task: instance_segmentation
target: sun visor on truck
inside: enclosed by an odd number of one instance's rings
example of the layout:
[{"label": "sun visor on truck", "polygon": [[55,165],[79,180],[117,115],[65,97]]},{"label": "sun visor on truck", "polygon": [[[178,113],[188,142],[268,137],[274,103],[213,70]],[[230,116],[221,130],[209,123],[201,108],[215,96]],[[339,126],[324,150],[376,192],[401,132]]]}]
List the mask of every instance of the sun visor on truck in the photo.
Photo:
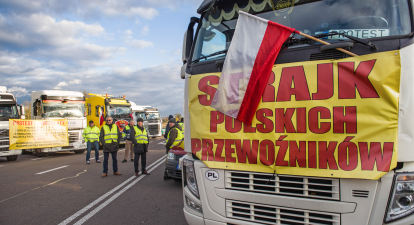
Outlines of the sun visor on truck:
[{"label": "sun visor on truck", "polygon": [[13,105],[17,104],[17,102],[13,100],[8,100],[6,101],[0,101],[0,105]]},{"label": "sun visor on truck", "polygon": [[41,95],[41,100],[70,100],[85,101],[85,97],[81,97],[65,96],[55,96]]}]

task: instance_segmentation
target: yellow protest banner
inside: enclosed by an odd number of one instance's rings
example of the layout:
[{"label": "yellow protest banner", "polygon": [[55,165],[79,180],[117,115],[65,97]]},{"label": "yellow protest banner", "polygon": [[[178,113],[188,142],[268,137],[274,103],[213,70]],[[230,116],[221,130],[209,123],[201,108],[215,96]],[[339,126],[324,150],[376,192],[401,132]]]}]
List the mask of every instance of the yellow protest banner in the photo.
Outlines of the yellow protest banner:
[{"label": "yellow protest banner", "polygon": [[37,148],[54,147],[69,146],[68,129],[68,122],[66,119],[56,120],[31,120],[9,119],[9,133],[10,149],[28,149]]},{"label": "yellow protest banner", "polygon": [[345,178],[378,179],[396,166],[397,157],[398,104],[400,80],[400,63],[399,50],[337,60],[312,61],[275,65],[253,120],[250,126],[214,110],[210,105],[219,82],[220,72],[193,76],[189,80],[189,107],[191,122],[191,140],[192,152],[210,168],[308,176]]}]

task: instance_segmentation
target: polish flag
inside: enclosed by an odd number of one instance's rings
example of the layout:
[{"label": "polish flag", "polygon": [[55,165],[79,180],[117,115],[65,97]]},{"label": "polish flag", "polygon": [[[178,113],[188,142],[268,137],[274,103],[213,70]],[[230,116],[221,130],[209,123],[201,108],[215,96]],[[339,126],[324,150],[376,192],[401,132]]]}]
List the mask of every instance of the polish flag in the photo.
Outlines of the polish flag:
[{"label": "polish flag", "polygon": [[212,102],[211,107],[227,115],[250,125],[260,102],[274,63],[283,44],[290,35],[294,32],[299,33],[293,29],[265,19],[240,11],[239,12],[239,17],[231,44],[228,50],[219,82],[218,88]]},{"label": "polish flag", "polygon": [[100,126],[102,126],[104,122],[104,118],[103,113],[101,108],[99,108],[99,121],[100,119],[99,123],[100,121]]}]

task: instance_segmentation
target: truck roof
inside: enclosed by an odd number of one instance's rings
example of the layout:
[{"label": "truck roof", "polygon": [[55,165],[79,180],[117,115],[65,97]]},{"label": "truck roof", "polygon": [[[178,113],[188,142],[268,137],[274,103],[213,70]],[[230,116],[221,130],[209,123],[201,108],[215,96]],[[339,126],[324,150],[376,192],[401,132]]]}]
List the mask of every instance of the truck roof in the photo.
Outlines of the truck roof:
[{"label": "truck roof", "polygon": [[0,86],[0,93],[6,93],[7,91],[7,87],[5,86]]},{"label": "truck roof", "polygon": [[35,95],[42,96],[40,95],[57,96],[67,96],[80,97],[84,97],[83,93],[74,91],[58,90],[42,90],[40,91],[32,91],[32,96]]},{"label": "truck roof", "polygon": [[10,93],[0,92],[0,102],[6,104],[14,104],[16,103],[16,99],[15,98],[12,94],[13,93]]}]

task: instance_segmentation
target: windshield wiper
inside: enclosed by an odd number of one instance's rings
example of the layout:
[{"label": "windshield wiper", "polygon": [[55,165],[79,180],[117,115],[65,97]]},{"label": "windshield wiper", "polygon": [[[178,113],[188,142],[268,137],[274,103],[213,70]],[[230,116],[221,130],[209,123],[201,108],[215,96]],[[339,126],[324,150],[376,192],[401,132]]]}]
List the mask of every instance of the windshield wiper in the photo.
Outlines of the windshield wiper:
[{"label": "windshield wiper", "polygon": [[[353,36],[348,35],[344,33],[341,33],[334,31],[328,33],[315,35],[311,37],[320,38],[339,35],[343,36],[353,41],[361,44],[370,47],[372,51],[378,51],[378,47],[374,44],[369,41],[364,40]],[[312,41],[311,39],[304,37],[306,38],[296,39],[292,39],[286,43],[289,44],[290,44],[298,42],[303,42],[304,40],[308,41]]]},{"label": "windshield wiper", "polygon": [[227,53],[228,50],[226,49],[227,50],[222,50],[205,56],[203,56],[197,59],[192,61],[191,63],[196,63],[200,61],[202,59],[206,59],[210,57],[222,54]]}]

